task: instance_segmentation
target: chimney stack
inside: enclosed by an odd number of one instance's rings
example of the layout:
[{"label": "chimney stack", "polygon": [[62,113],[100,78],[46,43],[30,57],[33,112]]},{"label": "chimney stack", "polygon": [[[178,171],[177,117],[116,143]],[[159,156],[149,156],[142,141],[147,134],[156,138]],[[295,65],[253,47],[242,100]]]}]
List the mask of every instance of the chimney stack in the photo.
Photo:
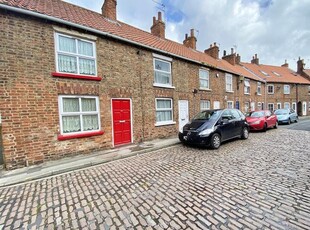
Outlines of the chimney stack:
[{"label": "chimney stack", "polygon": [[102,9],[102,15],[107,18],[115,21],[117,20],[116,8],[117,4],[117,0],[105,0],[101,9]]},{"label": "chimney stack", "polygon": [[[213,45],[211,43],[210,48],[206,49],[204,52],[209,55],[215,59],[219,59],[219,48],[216,43],[215,41]],[[225,50],[224,52],[226,52]]]},{"label": "chimney stack", "polygon": [[184,45],[189,48],[196,49],[196,46],[197,40],[194,33],[194,29],[191,29],[189,38],[187,33],[185,36],[185,40],[183,42]]},{"label": "chimney stack", "polygon": [[283,67],[287,67],[288,69],[289,65],[287,62],[287,60],[284,61],[286,62],[282,65],[280,66]]},{"label": "chimney stack", "polygon": [[299,57],[299,60],[297,62],[297,72],[298,74],[302,74],[304,70],[304,64],[305,66],[304,61],[304,60]]},{"label": "chimney stack", "polygon": [[[221,58],[226,61],[232,65],[236,65],[237,64],[237,60],[236,53],[234,53],[234,49],[232,47],[231,50],[231,54],[227,55],[226,56],[226,51],[224,51],[224,56]],[[238,56],[240,57],[239,54]],[[239,60],[239,62],[238,65],[240,62]]]},{"label": "chimney stack", "polygon": [[252,65],[253,64],[259,65],[259,57],[258,59],[257,54],[255,54],[255,57],[254,55],[251,61]]},{"label": "chimney stack", "polygon": [[156,17],[153,17],[153,24],[151,28],[151,33],[154,35],[164,39],[165,37],[165,24],[162,20],[162,13],[160,12],[158,12],[158,20],[156,20]]}]

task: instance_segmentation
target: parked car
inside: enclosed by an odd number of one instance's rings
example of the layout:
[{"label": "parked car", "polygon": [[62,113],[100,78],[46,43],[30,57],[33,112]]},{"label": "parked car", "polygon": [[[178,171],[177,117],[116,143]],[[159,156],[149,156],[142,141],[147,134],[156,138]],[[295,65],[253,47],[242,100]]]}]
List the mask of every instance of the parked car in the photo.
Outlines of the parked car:
[{"label": "parked car", "polygon": [[200,145],[208,147],[215,149],[219,148],[222,142],[235,138],[247,139],[249,135],[249,127],[244,115],[240,111],[236,109],[220,109],[216,110],[206,110],[199,113],[188,123],[184,126],[182,131],[178,133],[180,141],[184,143]]},{"label": "parked car", "polygon": [[273,115],[269,110],[260,110],[256,111],[253,111],[247,114],[246,116],[246,120],[248,123],[251,131],[252,130],[261,130],[265,131],[269,128],[277,128],[278,126],[278,122],[277,117],[274,113]]},{"label": "parked car", "polygon": [[289,124],[292,122],[298,122],[298,114],[294,111],[296,110],[290,109],[279,109],[275,111],[275,115],[277,116],[278,122],[280,124],[286,123]]}]

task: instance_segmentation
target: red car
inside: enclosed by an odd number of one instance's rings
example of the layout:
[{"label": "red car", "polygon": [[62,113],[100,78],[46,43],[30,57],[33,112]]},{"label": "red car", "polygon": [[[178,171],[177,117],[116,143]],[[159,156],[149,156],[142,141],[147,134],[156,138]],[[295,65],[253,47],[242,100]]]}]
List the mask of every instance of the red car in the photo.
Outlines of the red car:
[{"label": "red car", "polygon": [[278,126],[278,121],[276,115],[271,113],[269,110],[260,110],[256,111],[253,111],[247,114],[246,119],[246,120],[248,123],[251,130],[261,130],[265,131],[269,128],[277,128]]}]

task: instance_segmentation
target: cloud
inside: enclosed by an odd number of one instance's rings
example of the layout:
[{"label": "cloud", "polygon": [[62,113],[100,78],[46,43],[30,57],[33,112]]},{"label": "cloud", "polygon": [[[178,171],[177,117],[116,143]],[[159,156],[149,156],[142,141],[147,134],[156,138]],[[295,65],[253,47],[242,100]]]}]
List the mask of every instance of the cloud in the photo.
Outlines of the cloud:
[{"label": "cloud", "polygon": [[[149,31],[152,24],[152,17],[157,15],[157,11],[162,8],[162,4],[165,5],[164,12],[166,23],[166,38],[182,43],[184,39],[185,34],[190,32],[190,29],[195,28],[197,39],[197,48],[202,51],[207,48],[211,43],[216,42],[220,45],[220,56],[222,56],[224,50],[230,51],[232,47],[237,48],[237,52],[241,55],[243,62],[250,62],[252,56],[257,53],[260,59],[260,63],[274,65],[281,65],[287,59],[291,69],[296,69],[296,63],[299,56],[305,59],[306,64],[306,68],[310,68],[310,55],[309,51],[310,43],[310,28],[308,24],[310,20],[310,0],[218,0],[214,1],[200,0],[183,1],[177,0],[137,0],[133,1],[123,0],[118,0],[118,19],[126,23],[147,31]],[[100,12],[103,1],[75,0],[65,0],[67,1],[95,11]]]}]

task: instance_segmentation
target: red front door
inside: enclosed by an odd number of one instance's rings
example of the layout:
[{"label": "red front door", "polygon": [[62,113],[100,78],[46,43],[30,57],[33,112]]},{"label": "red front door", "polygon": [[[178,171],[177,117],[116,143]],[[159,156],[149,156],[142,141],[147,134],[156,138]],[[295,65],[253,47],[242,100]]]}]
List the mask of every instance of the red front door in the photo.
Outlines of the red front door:
[{"label": "red front door", "polygon": [[122,99],[113,99],[112,102],[113,121],[114,139],[114,145],[119,145],[124,144],[131,143],[131,115],[130,100]]}]

